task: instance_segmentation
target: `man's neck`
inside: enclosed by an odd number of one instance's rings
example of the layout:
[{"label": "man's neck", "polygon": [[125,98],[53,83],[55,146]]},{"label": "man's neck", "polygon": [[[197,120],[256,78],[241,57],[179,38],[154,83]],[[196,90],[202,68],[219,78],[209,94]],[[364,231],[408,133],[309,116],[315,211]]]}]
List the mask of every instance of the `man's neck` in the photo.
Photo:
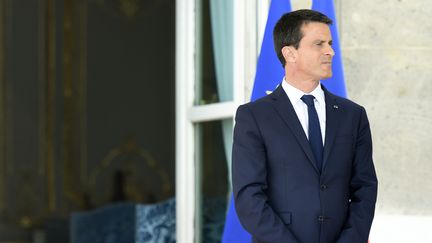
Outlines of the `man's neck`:
[{"label": "man's neck", "polygon": [[302,91],[305,93],[311,93],[319,84],[319,80],[306,80],[308,79],[302,80],[296,79],[292,77],[290,77],[286,75],[285,78],[285,82]]}]

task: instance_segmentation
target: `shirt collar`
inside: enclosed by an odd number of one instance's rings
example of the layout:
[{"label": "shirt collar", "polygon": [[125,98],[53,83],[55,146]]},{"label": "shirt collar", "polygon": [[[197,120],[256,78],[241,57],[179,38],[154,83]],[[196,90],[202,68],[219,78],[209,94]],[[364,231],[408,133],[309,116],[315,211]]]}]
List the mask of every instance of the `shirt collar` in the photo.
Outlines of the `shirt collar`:
[{"label": "shirt collar", "polygon": [[320,82],[318,85],[313,91],[309,93],[305,93],[302,91],[293,86],[287,82],[286,81],[284,76],[282,83],[282,87],[293,105],[300,101],[302,96],[306,94],[313,95],[320,105],[326,104],[325,103],[325,98],[323,90]]}]

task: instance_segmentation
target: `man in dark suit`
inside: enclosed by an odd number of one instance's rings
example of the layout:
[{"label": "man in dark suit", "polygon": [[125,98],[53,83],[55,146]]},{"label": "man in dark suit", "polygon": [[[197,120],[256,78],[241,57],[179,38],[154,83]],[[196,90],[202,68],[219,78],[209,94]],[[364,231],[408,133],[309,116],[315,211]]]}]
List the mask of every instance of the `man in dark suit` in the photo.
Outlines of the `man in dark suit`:
[{"label": "man in dark suit", "polygon": [[233,187],[236,210],[241,223],[247,231],[251,233],[254,242],[293,243],[366,243],[373,219],[377,193],[377,180],[372,158],[372,145],[370,129],[365,109],[351,101],[331,94],[320,84],[320,80],[328,78],[332,75],[331,62],[334,54],[329,26],[332,22],[327,16],[312,10],[299,10],[283,15],[274,28],[275,49],[285,70],[285,76],[281,84],[273,93],[259,100],[241,106],[237,109],[233,148]]}]

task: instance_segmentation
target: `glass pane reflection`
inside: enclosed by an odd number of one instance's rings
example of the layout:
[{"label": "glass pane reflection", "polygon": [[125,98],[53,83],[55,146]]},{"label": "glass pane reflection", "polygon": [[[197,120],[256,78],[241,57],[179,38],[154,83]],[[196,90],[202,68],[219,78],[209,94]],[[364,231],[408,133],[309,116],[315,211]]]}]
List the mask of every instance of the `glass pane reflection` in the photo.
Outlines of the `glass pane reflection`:
[{"label": "glass pane reflection", "polygon": [[[196,242],[203,242],[208,243],[217,242],[221,242],[227,207],[227,199],[229,188],[227,162],[227,154],[225,151],[225,143],[223,131],[223,121],[214,121],[197,124],[196,127],[196,166],[197,170],[196,175],[197,179],[196,190],[197,199],[196,218],[196,224],[198,228],[196,238]],[[224,125],[231,125],[232,132],[232,124],[231,120],[226,120]],[[230,138],[226,142],[231,143]],[[227,136],[232,136],[230,132]]]},{"label": "glass pane reflection", "polygon": [[232,81],[232,43],[232,14],[226,14],[232,11],[232,4],[224,4],[218,3],[210,4],[210,0],[196,0],[197,13],[196,18],[197,27],[196,40],[196,66],[195,105],[202,105],[233,100]]}]

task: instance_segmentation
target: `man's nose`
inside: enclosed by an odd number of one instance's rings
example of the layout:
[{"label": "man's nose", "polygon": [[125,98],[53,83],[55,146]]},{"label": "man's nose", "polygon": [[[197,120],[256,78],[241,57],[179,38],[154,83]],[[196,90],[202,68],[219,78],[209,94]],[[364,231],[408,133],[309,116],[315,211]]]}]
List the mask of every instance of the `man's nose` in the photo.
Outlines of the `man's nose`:
[{"label": "man's nose", "polygon": [[327,55],[330,55],[332,58],[335,54],[334,50],[331,45],[328,45],[328,46],[325,51],[326,56]]}]

